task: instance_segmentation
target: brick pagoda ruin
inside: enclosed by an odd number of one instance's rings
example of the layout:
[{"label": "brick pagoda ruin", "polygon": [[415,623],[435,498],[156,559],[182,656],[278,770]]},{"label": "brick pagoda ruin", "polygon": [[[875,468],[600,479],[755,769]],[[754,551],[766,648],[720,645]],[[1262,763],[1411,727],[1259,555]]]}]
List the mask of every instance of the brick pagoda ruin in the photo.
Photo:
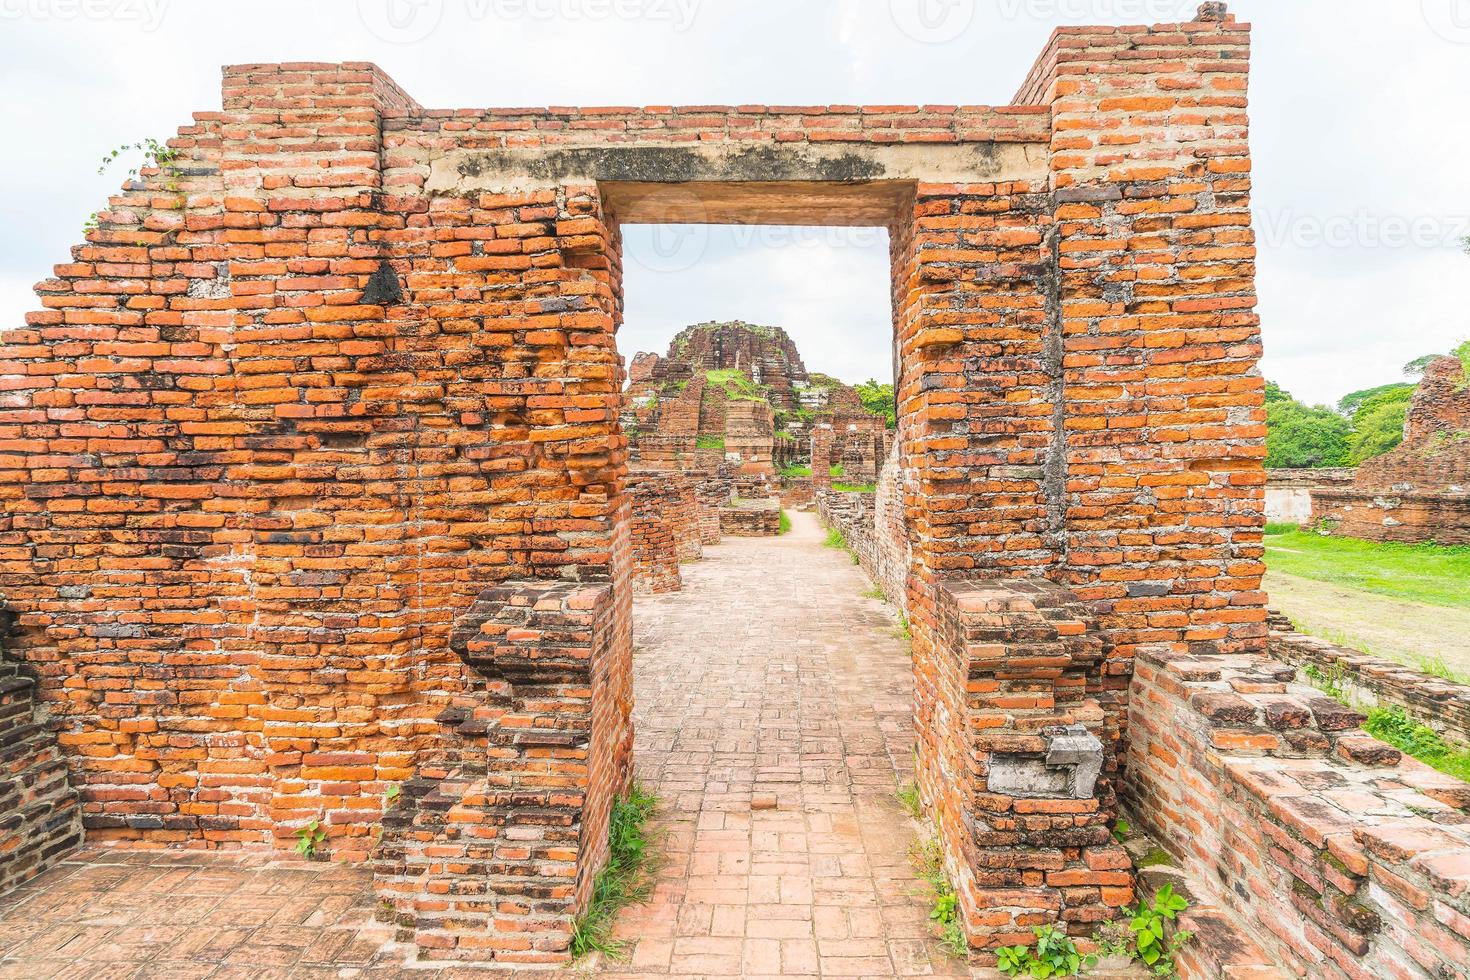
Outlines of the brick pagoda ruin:
[{"label": "brick pagoda ruin", "polygon": [[[619,351],[623,225],[656,222],[886,225],[890,233],[898,415],[889,500],[901,503],[901,553],[887,564],[912,623],[919,792],[958,892],[964,931],[980,955],[1054,921],[1082,936],[1136,898],[1132,865],[1109,831],[1119,796],[1148,802],[1139,818],[1210,887],[1211,929],[1239,928],[1237,952],[1319,976],[1440,976],[1470,958],[1470,882],[1461,797],[1415,769],[1374,784],[1360,773],[1398,763],[1356,741],[1356,720],[1318,707],[1269,665],[1262,558],[1264,425],[1247,105],[1250,30],[1212,2],[1190,23],[1057,30],[1010,105],[424,109],[372,64],[254,64],[225,69],[222,109],[198,113],[170,142],[178,157],[127,186],[39,292],[41,309],[2,336],[0,586],[15,617],[5,655],[26,670],[25,709],[66,758],[69,779],[20,805],[55,817],[0,856],[23,877],[59,856],[76,813],[89,841],[123,847],[290,848],[305,822],[322,818],[335,858],[373,858],[384,908],[425,959],[517,965],[566,961],[572,923],[607,852],[608,810],[631,778],[630,631],[634,521]],[[1363,786],[1362,808],[1331,794]]]}]

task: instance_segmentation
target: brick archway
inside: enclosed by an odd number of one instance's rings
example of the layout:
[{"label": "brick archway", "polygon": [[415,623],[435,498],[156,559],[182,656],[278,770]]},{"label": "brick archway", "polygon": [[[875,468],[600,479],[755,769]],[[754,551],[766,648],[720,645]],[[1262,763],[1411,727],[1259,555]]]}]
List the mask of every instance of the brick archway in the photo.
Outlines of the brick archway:
[{"label": "brick archway", "polygon": [[[0,574],[19,619],[19,654],[41,671],[93,839],[197,846],[288,845],[301,822],[326,816],[338,855],[366,856],[382,819],[381,888],[428,956],[521,962],[563,958],[568,924],[601,860],[608,806],[628,775],[625,441],[618,428],[621,221],[881,222],[891,227],[896,341],[924,798],[940,825],[973,942],[991,945],[1036,920],[1097,918],[1122,901],[1105,825],[1111,787],[1035,806],[987,784],[996,756],[1027,766],[1052,749],[1036,732],[1063,721],[1088,724],[1115,754],[1133,649],[1156,641],[1259,650],[1266,634],[1260,579],[1264,437],[1249,195],[1248,30],[1210,5],[1191,24],[1059,30],[1010,106],[424,110],[371,64],[244,65],[225,69],[223,111],[201,113],[172,140],[179,162],[124,189],[70,261],[38,287],[45,308],[5,335],[5,359],[21,380],[0,404],[6,508]],[[383,818],[385,790],[402,781],[405,797]]]}]

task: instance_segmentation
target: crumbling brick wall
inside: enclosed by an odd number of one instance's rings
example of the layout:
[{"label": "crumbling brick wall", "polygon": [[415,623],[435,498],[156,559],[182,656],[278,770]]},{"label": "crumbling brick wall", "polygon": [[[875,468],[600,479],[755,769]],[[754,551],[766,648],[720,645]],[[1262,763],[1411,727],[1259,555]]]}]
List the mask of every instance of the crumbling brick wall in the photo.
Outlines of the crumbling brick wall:
[{"label": "crumbling brick wall", "polygon": [[1295,669],[1266,656],[1186,655],[1162,645],[1141,650],[1131,698],[1127,793],[1132,813],[1191,873],[1190,880],[1205,890],[1191,915],[1206,915],[1217,905],[1241,931],[1232,942],[1195,942],[1180,963],[1186,976],[1232,976],[1269,966],[1287,967],[1289,975],[1358,980],[1368,977],[1438,978],[1459,975],[1470,958],[1469,786],[1405,756],[1359,731],[1363,716],[1294,681]]},{"label": "crumbling brick wall", "polygon": [[1100,674],[1110,652],[1089,611],[1076,597],[1043,580],[946,583],[940,589],[936,643],[944,655],[916,674],[916,729],[924,764],[919,772],[921,794],[933,812],[970,941],[982,947],[1030,943],[1035,922],[1058,922],[1073,935],[1086,935],[1134,899],[1131,861],[1110,835],[1109,823],[1115,816],[1119,704],[1106,702]]},{"label": "crumbling brick wall", "polygon": [[1284,617],[1274,618],[1269,647],[1272,657],[1299,668],[1314,667],[1357,699],[1367,703],[1401,707],[1415,721],[1430,728],[1449,742],[1470,750],[1470,686],[1421,671],[1313,636],[1298,633]]},{"label": "crumbling brick wall", "polygon": [[626,589],[541,581],[508,583],[488,589],[456,624],[451,644],[475,674],[475,689],[455,698],[436,718],[449,734],[439,750],[422,756],[383,822],[383,838],[375,858],[375,887],[402,941],[415,943],[424,959],[507,965],[560,962],[568,957],[573,916],[586,905],[596,869],[606,860],[608,821],[613,800],[626,791],[631,775],[632,750],[629,616],[612,608]]},{"label": "crumbling brick wall", "polygon": [[626,491],[631,503],[631,520],[629,530],[632,546],[632,568],[631,579],[633,592],[643,594],[658,594],[679,591],[682,587],[678,538],[669,513],[680,505],[677,491],[661,477],[639,476],[628,478]]},{"label": "crumbling brick wall", "polygon": [[1315,488],[1312,492],[1312,523],[1340,535],[1380,541],[1416,542],[1431,541],[1447,545],[1470,545],[1470,380],[1459,358],[1445,357],[1431,362],[1415,392],[1406,421],[1404,441],[1392,451],[1361,464],[1349,488]]},{"label": "crumbling brick wall", "polygon": [[[69,758],[88,833],[103,840],[207,847],[290,844],[302,823],[324,817],[334,858],[366,855],[389,787],[473,736],[437,722],[447,701],[492,696],[449,634],[489,588],[522,581],[613,587],[600,633],[622,644],[632,563],[622,369],[614,341],[621,315],[621,184],[820,184],[827,193],[880,195],[846,220],[890,214],[901,458],[916,676],[938,676],[958,654],[935,639],[938,595],[958,579],[1054,578],[1091,604],[1116,655],[1098,671],[1101,692],[1121,690],[1136,643],[1217,639],[1228,650],[1265,644],[1260,554],[1263,417],[1248,200],[1247,31],[1211,6],[1192,24],[1060,31],[1014,107],[423,110],[370,64],[243,65],[226,69],[223,110],[201,114],[175,138],[178,173],[146,172],[101,214],[99,226],[40,289],[44,307],[0,340],[10,391],[0,408],[0,583],[20,613],[17,647],[73,751]],[[921,782],[940,778],[933,753],[920,759]],[[566,905],[536,927],[561,934]],[[579,850],[578,881],[596,860]],[[934,718],[921,693],[921,727]]]},{"label": "crumbling brick wall", "polygon": [[667,481],[669,503],[663,515],[670,526],[675,542],[677,558],[681,562],[697,561],[702,558],[704,533],[701,527],[701,515],[695,478],[679,477]]}]

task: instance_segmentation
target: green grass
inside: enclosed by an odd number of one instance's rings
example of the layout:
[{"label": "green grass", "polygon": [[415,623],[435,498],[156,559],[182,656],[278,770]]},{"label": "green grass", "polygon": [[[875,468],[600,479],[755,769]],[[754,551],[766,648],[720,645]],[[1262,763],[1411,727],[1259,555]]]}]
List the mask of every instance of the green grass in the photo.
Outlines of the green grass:
[{"label": "green grass", "polygon": [[849,546],[842,532],[836,528],[829,528],[827,535],[823,543],[825,547],[841,550],[850,550]]},{"label": "green grass", "polygon": [[1441,656],[1425,656],[1418,659],[1418,668],[1425,673],[1456,684],[1470,685],[1470,677],[1453,669]]},{"label": "green grass", "polygon": [[725,450],[725,438],[721,436],[699,436],[696,440],[696,448],[708,450],[712,449],[717,450]]},{"label": "green grass", "polygon": [[911,854],[919,877],[934,890],[934,904],[929,919],[938,926],[940,943],[952,956],[963,957],[968,955],[969,949],[959,918],[956,892],[944,871],[942,854],[937,838],[914,843]]},{"label": "green grass", "polygon": [[833,465],[829,467],[829,475],[834,478],[838,478],[845,475],[845,468],[841,465]]},{"label": "green grass", "polygon": [[812,470],[810,465],[793,464],[781,468],[780,475],[784,478],[792,479],[807,478],[812,476]]},{"label": "green grass", "polygon": [[706,376],[709,386],[722,388],[731,400],[744,401],[768,401],[767,391],[757,384],[743,371],[736,369],[724,369],[707,372]]},{"label": "green grass", "polygon": [[573,924],[572,952],[576,958],[596,950],[615,957],[623,953],[624,944],[611,938],[616,914],[626,906],[646,901],[653,889],[657,856],[646,827],[658,803],[657,798],[635,783],[626,797],[614,802],[609,825],[609,855],[607,863],[597,875],[588,909]]},{"label": "green grass", "polygon": [[837,492],[852,493],[867,493],[876,491],[876,483],[856,484],[837,482],[833,484],[832,489]]},{"label": "green grass", "polygon": [[778,535],[784,535],[789,533],[792,529],[792,522],[787,512],[783,508],[779,514]]},{"label": "green grass", "polygon": [[1408,717],[1401,707],[1380,708],[1370,709],[1364,729],[1370,734],[1439,771],[1470,783],[1470,751],[1453,749],[1438,733]]},{"label": "green grass", "polygon": [[912,782],[906,782],[898,789],[896,796],[904,811],[912,818],[919,819],[922,812],[921,800],[917,785]]},{"label": "green grass", "polygon": [[1293,528],[1285,533],[1268,533],[1266,540],[1266,562],[1271,571],[1435,606],[1470,609],[1470,546],[1415,545],[1373,542],[1350,538],[1329,537]]}]

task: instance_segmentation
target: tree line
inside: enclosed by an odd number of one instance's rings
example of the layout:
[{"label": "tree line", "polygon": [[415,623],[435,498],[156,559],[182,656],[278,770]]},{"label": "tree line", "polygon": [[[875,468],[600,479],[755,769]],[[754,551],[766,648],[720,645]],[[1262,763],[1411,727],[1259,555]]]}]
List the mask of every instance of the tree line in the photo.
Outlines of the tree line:
[{"label": "tree line", "polygon": [[[1310,468],[1354,466],[1389,451],[1401,443],[1408,410],[1418,381],[1394,382],[1351,393],[1340,400],[1335,407],[1303,404],[1274,382],[1266,382],[1268,468]],[[1403,367],[1404,376],[1418,379],[1432,360],[1444,355],[1432,354],[1416,359]],[[1470,377],[1470,339],[1450,354],[1461,358]]]}]

